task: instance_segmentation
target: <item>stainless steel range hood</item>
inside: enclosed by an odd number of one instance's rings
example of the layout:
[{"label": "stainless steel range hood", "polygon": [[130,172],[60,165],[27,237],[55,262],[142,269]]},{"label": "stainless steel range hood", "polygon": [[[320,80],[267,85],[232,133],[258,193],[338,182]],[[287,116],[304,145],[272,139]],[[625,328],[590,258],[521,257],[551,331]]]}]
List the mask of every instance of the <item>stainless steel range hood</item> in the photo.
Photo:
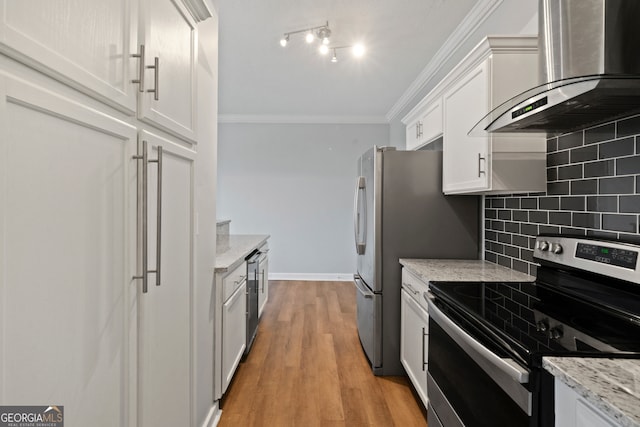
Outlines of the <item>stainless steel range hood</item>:
[{"label": "stainless steel range hood", "polygon": [[471,136],[488,132],[529,132],[559,134],[591,126],[635,113],[640,111],[640,24],[640,0],[539,0],[539,48],[540,80],[545,83],[521,94],[504,103],[486,116],[471,130]]}]

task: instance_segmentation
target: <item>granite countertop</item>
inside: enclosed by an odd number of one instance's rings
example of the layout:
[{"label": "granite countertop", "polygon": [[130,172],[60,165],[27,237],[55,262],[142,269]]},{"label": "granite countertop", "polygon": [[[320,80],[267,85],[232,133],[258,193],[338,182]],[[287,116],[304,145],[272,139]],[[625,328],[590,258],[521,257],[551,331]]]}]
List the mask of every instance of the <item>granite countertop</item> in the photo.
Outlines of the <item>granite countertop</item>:
[{"label": "granite countertop", "polygon": [[591,404],[615,420],[620,426],[629,427],[640,427],[640,360],[634,359],[578,358],[546,357],[543,360],[543,367],[583,397]]},{"label": "granite countertop", "polygon": [[471,281],[500,282],[531,282],[535,280],[535,277],[483,260],[461,260],[439,259],[399,259],[400,262],[407,270],[416,275],[425,282],[432,281]]},{"label": "granite countertop", "polygon": [[214,269],[215,273],[222,272],[226,272],[234,268],[241,263],[250,252],[264,244],[270,236],[268,235],[236,235],[230,234],[223,245],[218,245]]}]

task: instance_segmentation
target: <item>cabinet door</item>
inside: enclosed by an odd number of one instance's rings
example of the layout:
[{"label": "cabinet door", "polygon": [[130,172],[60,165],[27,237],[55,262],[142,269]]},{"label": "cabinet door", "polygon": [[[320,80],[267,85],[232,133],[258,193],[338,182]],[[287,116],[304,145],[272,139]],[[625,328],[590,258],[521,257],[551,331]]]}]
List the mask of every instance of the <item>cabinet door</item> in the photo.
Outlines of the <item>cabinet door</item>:
[{"label": "cabinet door", "polygon": [[246,300],[247,285],[245,281],[227,301],[223,304],[222,311],[222,393],[224,393],[229,385],[246,347]]},{"label": "cabinet door", "polygon": [[[196,83],[197,49],[197,33],[195,21],[179,0],[141,0],[143,5],[141,16],[140,38],[145,46],[146,67],[154,66],[154,59],[158,57],[158,69],[147,68],[145,78],[145,91],[139,98],[139,108],[138,115],[140,119],[184,139],[195,142],[196,138]],[[148,92],[154,89],[158,92]]]},{"label": "cabinet door", "polygon": [[128,325],[136,319],[135,287],[131,284],[135,266],[135,238],[130,238],[130,230],[135,228],[135,168],[131,158],[135,151],[136,133],[134,128],[105,114],[89,109],[55,94],[55,82],[47,89],[0,75],[0,240],[0,355],[0,405],[49,404],[64,405],[66,424],[81,426],[109,426],[135,424],[129,392],[131,373],[135,374],[134,335],[130,336]]},{"label": "cabinet door", "polygon": [[425,407],[427,406],[427,388],[426,383],[427,379],[428,335],[428,315],[403,288],[401,295],[401,361],[406,371]]},{"label": "cabinet door", "polygon": [[[163,148],[161,193],[158,190],[158,164],[149,163],[148,176],[148,269],[157,270],[157,252],[160,247],[160,285],[156,285],[157,274],[151,274],[147,293],[139,293],[140,305],[138,378],[139,384],[139,426],[168,426],[191,425],[191,347],[193,339],[192,317],[191,313],[193,284],[193,234],[194,152],[177,144],[146,131],[140,134],[140,139],[149,143],[149,159],[157,159],[159,146]],[[158,240],[158,219],[161,220],[161,234]],[[161,194],[161,209],[158,213],[157,202]],[[170,411],[158,410],[171,407]]]},{"label": "cabinet door", "polygon": [[258,305],[258,316],[261,316],[265,305],[268,299],[268,289],[269,285],[268,278],[268,256],[265,256],[263,260],[260,262],[259,269],[259,282]]},{"label": "cabinet door", "polygon": [[453,193],[465,191],[478,191],[490,188],[491,164],[489,138],[484,136],[468,136],[467,134],[478,121],[488,113],[489,103],[489,94],[488,89],[490,70],[490,58],[466,75],[449,90],[444,95],[443,181],[443,192],[448,193]]},{"label": "cabinet door", "polygon": [[0,0],[0,51],[28,64],[42,72],[59,79],[91,95],[99,97],[103,101],[132,113],[135,111],[137,86],[131,83],[137,63],[130,55],[136,50],[135,27],[130,24],[135,16],[136,1],[118,0],[109,1],[99,0],[58,0],[54,1],[14,0]]}]

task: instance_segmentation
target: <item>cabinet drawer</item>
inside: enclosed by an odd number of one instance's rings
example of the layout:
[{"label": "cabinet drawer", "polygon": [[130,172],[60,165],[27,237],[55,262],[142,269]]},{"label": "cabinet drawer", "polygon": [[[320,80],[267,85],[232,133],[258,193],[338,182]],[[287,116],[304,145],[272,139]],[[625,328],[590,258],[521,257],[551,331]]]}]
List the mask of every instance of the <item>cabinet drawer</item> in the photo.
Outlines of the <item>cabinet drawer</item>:
[{"label": "cabinet drawer", "polygon": [[222,300],[226,301],[233,293],[246,279],[246,263],[242,262],[239,266],[226,276],[222,280],[223,292],[223,296]]},{"label": "cabinet drawer", "polygon": [[425,300],[423,295],[428,291],[428,284],[420,279],[405,268],[402,268],[402,288],[406,290],[407,294],[413,299],[425,310],[427,310],[427,301]]}]

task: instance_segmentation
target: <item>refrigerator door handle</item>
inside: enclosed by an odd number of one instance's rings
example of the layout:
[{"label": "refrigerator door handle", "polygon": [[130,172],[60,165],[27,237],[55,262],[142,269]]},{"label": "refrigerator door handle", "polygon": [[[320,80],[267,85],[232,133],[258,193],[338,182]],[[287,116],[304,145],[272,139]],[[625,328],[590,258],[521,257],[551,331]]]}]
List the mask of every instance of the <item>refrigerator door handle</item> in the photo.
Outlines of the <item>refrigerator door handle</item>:
[{"label": "refrigerator door handle", "polygon": [[364,232],[362,241],[359,241],[360,231],[360,218],[361,214],[360,205],[360,190],[364,194],[366,190],[365,183],[365,179],[362,175],[356,178],[356,186],[354,198],[354,230],[356,251],[358,255],[362,255],[365,253],[366,241],[366,226],[367,222],[366,209],[362,212],[362,217],[364,224]]},{"label": "refrigerator door handle", "polygon": [[354,276],[354,284],[356,288],[363,296],[363,297],[368,299],[373,298],[374,294],[369,290],[367,288],[359,276],[355,275]]}]

